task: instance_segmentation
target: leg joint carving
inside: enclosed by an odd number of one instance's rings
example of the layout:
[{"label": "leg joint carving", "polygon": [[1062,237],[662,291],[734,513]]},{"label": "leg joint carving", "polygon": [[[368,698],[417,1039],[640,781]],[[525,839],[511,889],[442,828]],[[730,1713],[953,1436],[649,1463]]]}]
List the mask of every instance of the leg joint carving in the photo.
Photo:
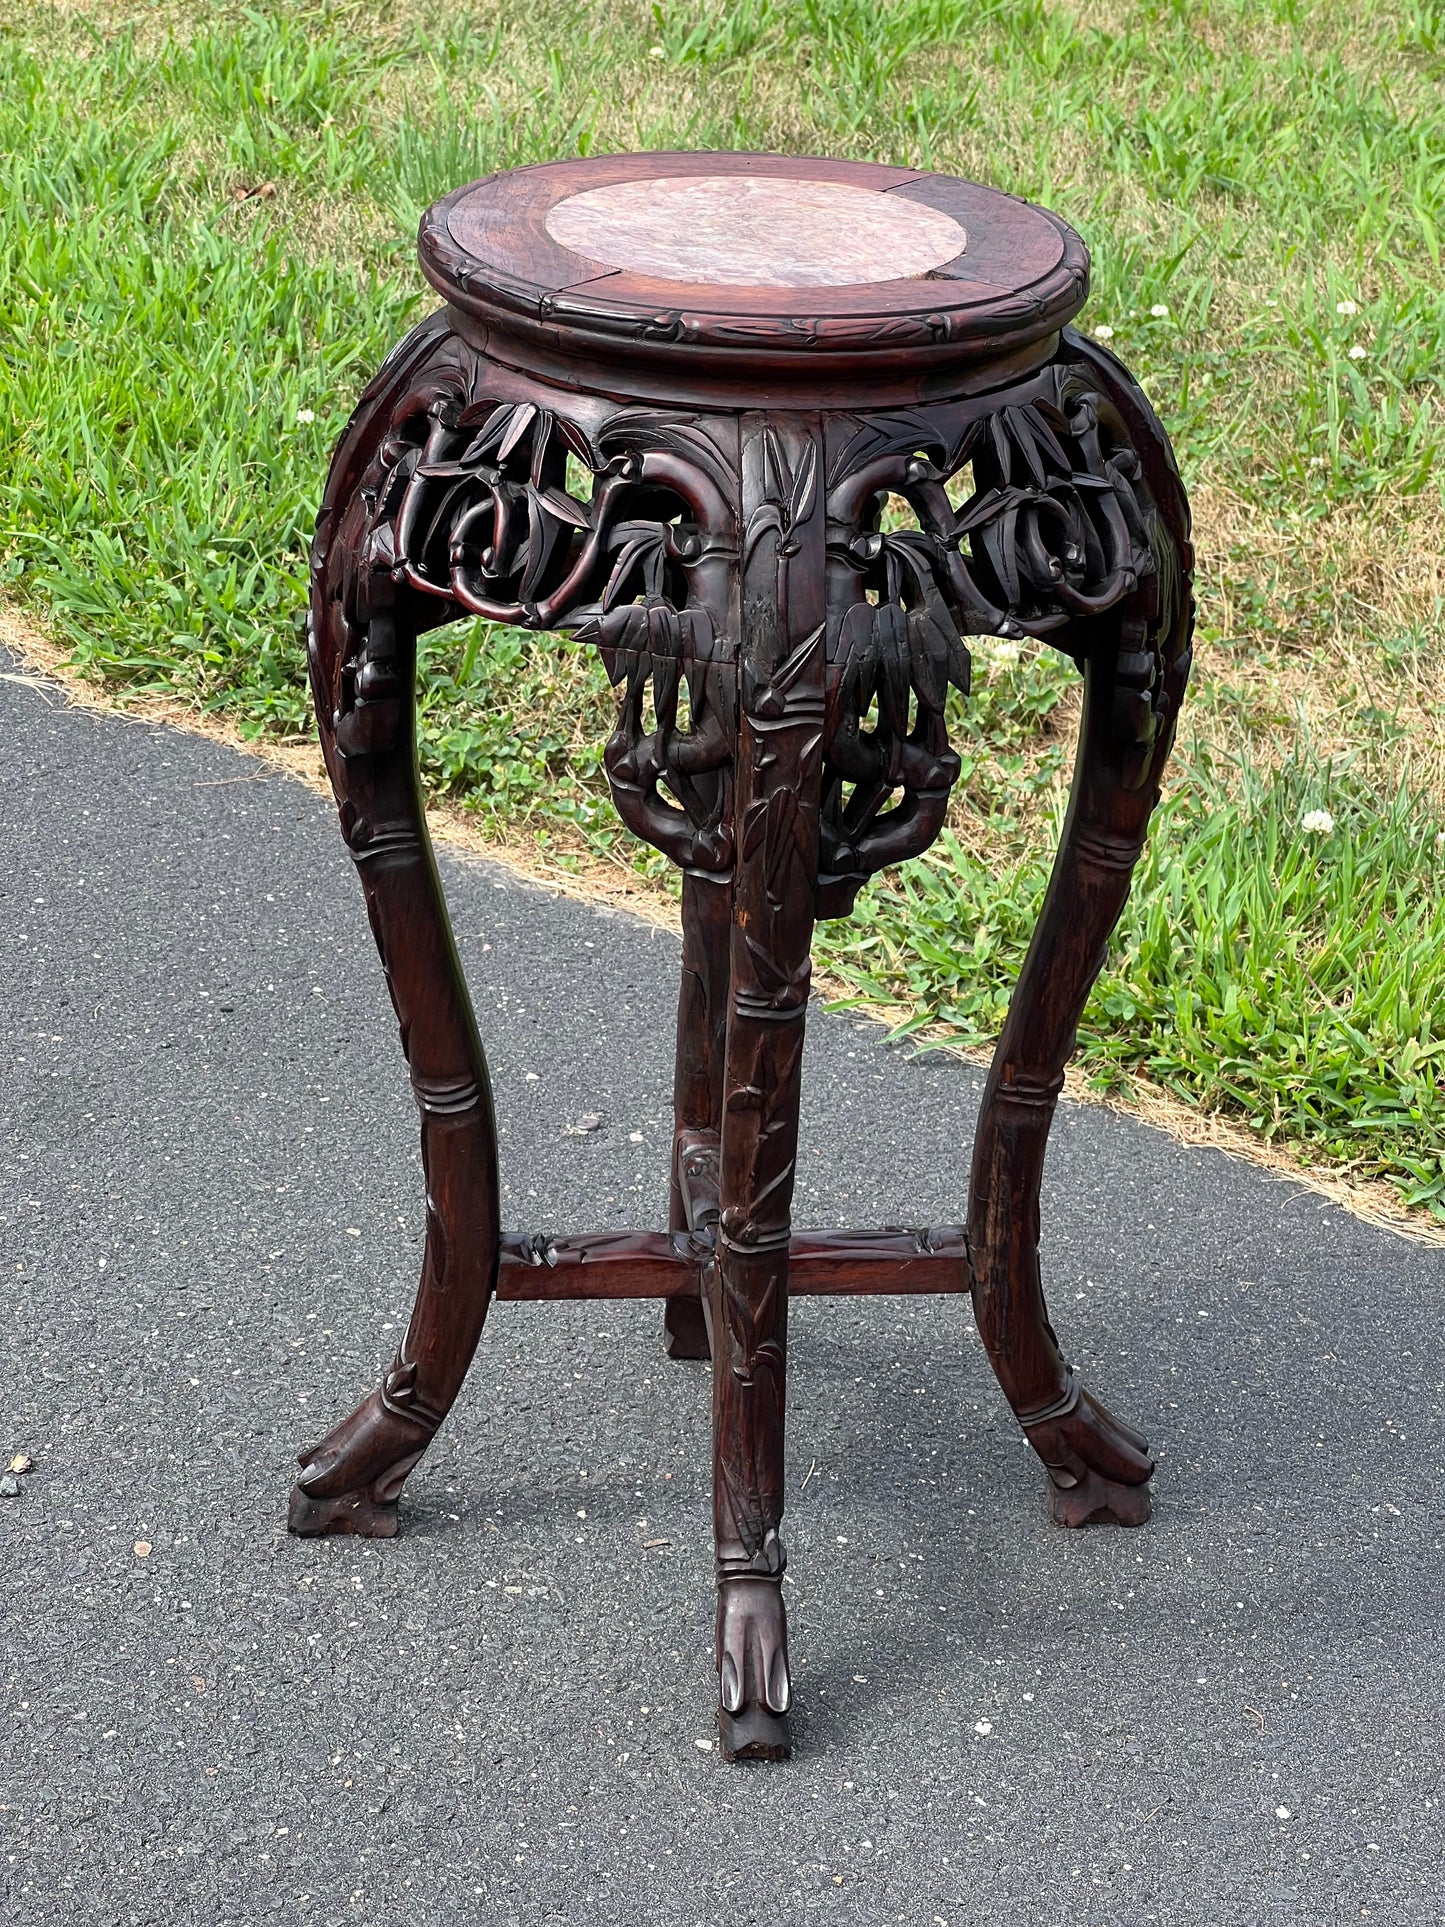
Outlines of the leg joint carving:
[{"label": "leg joint carving", "polygon": [[471,1112],[488,1101],[477,1081],[469,1076],[449,1078],[429,1078],[421,1076],[413,1069],[411,1077],[413,1091],[419,1108],[425,1115],[439,1117],[456,1117]]},{"label": "leg joint carving", "polygon": [[383,1380],[380,1393],[381,1403],[386,1411],[417,1426],[430,1437],[439,1429],[445,1414],[426,1403],[418,1389],[418,1366],[399,1352]]},{"label": "leg joint carving", "polygon": [[1061,1395],[1049,1404],[1029,1412],[1018,1412],[1016,1416],[1020,1425],[1025,1431],[1069,1416],[1077,1408],[1081,1393],[1081,1389],[1069,1368],[1064,1366],[1065,1388]]}]

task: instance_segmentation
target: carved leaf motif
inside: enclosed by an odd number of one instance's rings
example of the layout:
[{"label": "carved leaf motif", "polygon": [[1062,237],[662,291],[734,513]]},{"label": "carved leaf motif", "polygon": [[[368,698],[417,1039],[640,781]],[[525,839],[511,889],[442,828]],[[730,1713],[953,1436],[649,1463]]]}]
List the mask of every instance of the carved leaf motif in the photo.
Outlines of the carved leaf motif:
[{"label": "carved leaf motif", "polygon": [[742,834],[740,842],[742,856],[746,859],[751,858],[761,846],[766,835],[768,823],[769,799],[765,797],[754,800],[748,807],[744,817]]},{"label": "carved leaf motif", "polygon": [[1007,604],[1012,607],[1020,602],[1021,583],[1017,557],[1018,506],[1016,500],[1007,500],[1003,506],[1001,514],[987,523],[980,532],[985,552],[1003,588]]},{"label": "carved leaf motif", "polygon": [[[957,641],[942,611],[941,600],[934,590],[932,600],[938,604],[938,612],[926,605],[923,609],[910,611],[907,620],[911,680],[921,699],[929,708],[941,710],[944,704],[953,666],[950,651]],[[960,686],[966,691],[966,678]]]},{"label": "carved leaf motif", "polygon": [[746,946],[752,958],[759,985],[772,1001],[781,1005],[791,1000],[789,995],[810,982],[810,963],[805,962],[790,970],[780,964],[770,946],[759,940],[749,931],[745,936]]},{"label": "carved leaf motif", "polygon": [[896,735],[905,734],[907,730],[911,674],[911,653],[909,648],[907,612],[898,600],[880,604],[875,613],[874,620],[878,644],[879,694],[890,726]]},{"label": "carved leaf motif", "polygon": [[792,528],[807,520],[811,513],[816,496],[817,478],[817,445],[810,439],[805,448],[797,473],[793,476],[788,506],[788,526]]},{"label": "carved leaf motif", "polygon": [[733,1368],[741,1376],[751,1376],[759,1361],[761,1335],[771,1329],[776,1310],[777,1280],[773,1277],[755,1304],[724,1270],[723,1293],[730,1329],[740,1355]]},{"label": "carved leaf motif", "polygon": [[666,533],[661,524],[630,521],[620,525],[613,531],[612,542],[617,551],[617,559],[603,592],[602,603],[604,611],[614,608],[636,571],[641,567],[644,577],[644,593],[653,597],[661,594],[661,570],[665,552]]},{"label": "carved leaf motif", "polygon": [[514,409],[509,405],[492,402],[478,404],[460,414],[458,426],[468,425],[468,418],[474,416],[481,421],[480,429],[459,459],[465,465],[476,465],[489,455],[494,455],[514,418]]},{"label": "carved leaf motif", "polygon": [[[999,415],[1010,441],[1022,456],[1032,480],[1039,489],[1043,489],[1048,478],[1028,410],[1004,408]],[[1011,472],[1014,465],[1010,462],[1007,472]]]},{"label": "carved leaf motif", "polygon": [[780,505],[786,500],[792,479],[792,473],[781,440],[772,426],[764,426],[762,438],[763,476],[763,492],[765,499],[771,503]]},{"label": "carved leaf motif", "polygon": [[630,411],[615,417],[609,424],[602,438],[604,447],[665,450],[678,455],[709,480],[722,496],[730,501],[737,485],[733,470],[710,435],[699,424],[683,419]]},{"label": "carved leaf motif", "polygon": [[[846,551],[861,578],[858,604],[830,616],[822,846],[855,876],[925,846],[941,822],[937,804],[921,807],[951,782],[958,762],[947,749],[942,714],[949,683],[966,691],[970,673],[964,633],[1065,636],[1076,620],[1095,618],[1164,575],[1151,531],[1159,519],[1138,491],[1139,459],[1085,359],[1055,363],[999,398],[960,406],[946,435],[936,425],[947,410],[901,411],[862,420],[831,463],[828,487],[842,489],[861,470],[880,488]],[[905,496],[918,516],[920,530],[878,533],[877,506],[884,490]],[[957,509],[944,486],[971,461],[974,493]],[[877,700],[878,726],[866,729],[867,709]],[[904,804],[889,801],[901,783]]]},{"label": "carved leaf motif", "polygon": [[466,447],[459,458],[460,465],[465,468],[475,467],[481,463],[495,442],[495,437],[489,437],[484,429]]},{"label": "carved leaf motif", "polygon": [[679,654],[679,635],[675,614],[669,609],[649,608],[649,636],[654,706],[660,730],[669,729],[675,718],[680,675]]},{"label": "carved leaf motif", "polygon": [[592,520],[585,508],[562,490],[555,487],[549,487],[539,491],[539,499],[557,520],[579,530],[589,529]]},{"label": "carved leaf motif", "polygon": [[829,489],[867,465],[875,454],[906,446],[917,451],[932,449],[945,459],[946,465],[956,467],[963,458],[960,454],[946,455],[938,419],[920,411],[899,411],[866,417],[834,457],[826,480]]},{"label": "carved leaf motif", "polygon": [[1023,420],[1027,422],[1033,434],[1060,472],[1067,475],[1071,470],[1071,465],[1056,432],[1067,433],[1067,421],[1059,411],[1044,401],[1030,404],[1019,412]]},{"label": "carved leaf motif", "polygon": [[775,502],[763,502],[756,506],[749,517],[745,533],[742,562],[744,571],[748,568],[758,547],[765,536],[771,533],[781,537],[784,532],[784,523],[781,510]]},{"label": "carved leaf motif", "polygon": [[525,602],[529,600],[549,561],[562,525],[553,517],[547,514],[537,490],[530,487],[527,492],[528,532],[524,563],[518,586],[518,597]]},{"label": "carved leaf motif", "polygon": [[499,464],[505,462],[539,414],[536,408],[532,403],[519,403],[511,410],[504,422],[497,448],[497,460]]},{"label": "carved leaf motif", "polygon": [[[736,1460],[725,1457],[718,1464],[722,1510],[732,1527],[729,1536],[741,1549],[744,1559],[756,1570],[782,1569],[776,1526],[781,1507],[781,1493],[775,1490],[776,1476],[756,1449],[749,1450],[740,1440]],[[761,1436],[768,1436],[767,1427],[781,1423],[781,1358],[758,1352],[743,1382],[753,1388],[754,1426]]]},{"label": "carved leaf motif", "polygon": [[997,488],[990,488],[976,494],[959,513],[954,521],[952,531],[955,536],[973,533],[1001,514],[1011,498],[1011,490]]},{"label": "carved leaf motif", "polygon": [[584,432],[572,422],[559,418],[558,423],[559,434],[566,448],[585,466],[594,472],[601,466]]}]

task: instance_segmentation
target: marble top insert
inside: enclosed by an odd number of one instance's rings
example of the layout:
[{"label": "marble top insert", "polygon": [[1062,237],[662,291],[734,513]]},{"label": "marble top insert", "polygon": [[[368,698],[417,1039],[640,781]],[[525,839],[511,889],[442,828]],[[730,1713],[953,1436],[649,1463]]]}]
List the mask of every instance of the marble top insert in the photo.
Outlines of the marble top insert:
[{"label": "marble top insert", "polygon": [[920,276],[961,254],[966,244],[965,230],[951,215],[895,194],[835,183],[779,176],[666,177],[622,182],[586,191],[559,202],[546,216],[546,230],[557,243],[604,266],[688,284],[790,288],[883,282]]}]

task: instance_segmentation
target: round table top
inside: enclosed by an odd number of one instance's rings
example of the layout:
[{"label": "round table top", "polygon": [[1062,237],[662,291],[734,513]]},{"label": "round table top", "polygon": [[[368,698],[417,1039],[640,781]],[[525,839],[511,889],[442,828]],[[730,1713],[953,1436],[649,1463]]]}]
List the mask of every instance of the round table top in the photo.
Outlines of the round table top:
[{"label": "round table top", "polygon": [[500,357],[544,373],[585,359],[605,386],[752,393],[783,386],[803,398],[831,382],[906,387],[1012,355],[1050,338],[1081,306],[1087,290],[1087,253],[1075,232],[1047,210],[970,182],[913,169],[777,155],[682,153],[614,156],[557,162],[500,173],[459,189],[429,209],[420,229],[420,260],[429,279]]},{"label": "round table top", "polygon": [[545,231],[565,248],[608,267],[703,289],[722,287],[792,288],[839,287],[919,277],[964,254],[967,232],[950,214],[855,184],[760,175],[739,178],[664,176],[591,188],[557,202],[545,217]]}]

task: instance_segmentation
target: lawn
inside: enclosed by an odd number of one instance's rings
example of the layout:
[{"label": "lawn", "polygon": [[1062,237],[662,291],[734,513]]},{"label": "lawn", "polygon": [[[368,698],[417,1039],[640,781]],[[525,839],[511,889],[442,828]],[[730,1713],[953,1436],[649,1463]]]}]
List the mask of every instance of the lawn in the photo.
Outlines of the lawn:
[{"label": "lawn", "polygon": [[[1437,693],[1445,666],[1445,4],[1051,4],[1037,0],[696,0],[690,5],[538,0],[528,7],[70,4],[0,26],[0,562],[4,594],[68,652],[75,672],[140,698],[160,691],[256,735],[292,740],[310,730],[298,633],[309,531],[329,450],[365,378],[408,322],[434,306],[412,252],[419,211],[444,189],[498,167],[589,151],[669,146],[774,148],[940,167],[1046,201],[1077,225],[1094,251],[1094,289],[1082,322],[1124,353],[1170,426],[1196,507],[1202,602],[1195,688],[1149,853],[1081,1032],[1079,1065],[1097,1087],[1147,1102],[1152,1091],[1233,1120],[1294,1158],[1445,1222],[1445,738]],[[1076,672],[1045,649],[980,643],[973,700],[952,718],[965,769],[943,843],[866,892],[854,921],[821,928],[820,959],[852,995],[973,1046],[995,1035],[1043,886],[1071,759]],[[432,637],[426,667],[423,766],[434,793],[462,801],[479,836],[580,875],[620,866],[638,889],[667,890],[661,862],[614,829],[599,761],[611,705],[600,670],[562,643],[477,627]]]}]

